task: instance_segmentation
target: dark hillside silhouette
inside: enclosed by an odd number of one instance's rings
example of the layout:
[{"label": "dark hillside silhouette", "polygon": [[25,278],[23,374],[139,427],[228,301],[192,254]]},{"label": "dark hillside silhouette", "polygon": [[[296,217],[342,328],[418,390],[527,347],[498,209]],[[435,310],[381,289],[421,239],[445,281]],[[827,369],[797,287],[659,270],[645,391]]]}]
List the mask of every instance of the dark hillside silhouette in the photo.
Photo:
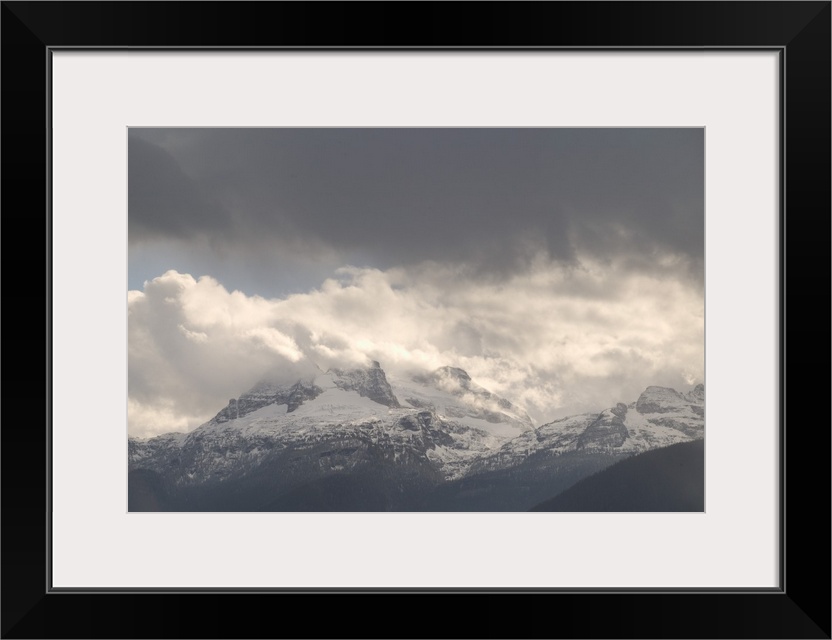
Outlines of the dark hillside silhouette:
[{"label": "dark hillside silhouette", "polygon": [[534,507],[531,511],[588,512],[704,512],[704,440],[696,440],[646,452],[619,462],[593,475],[582,480],[558,495]]}]

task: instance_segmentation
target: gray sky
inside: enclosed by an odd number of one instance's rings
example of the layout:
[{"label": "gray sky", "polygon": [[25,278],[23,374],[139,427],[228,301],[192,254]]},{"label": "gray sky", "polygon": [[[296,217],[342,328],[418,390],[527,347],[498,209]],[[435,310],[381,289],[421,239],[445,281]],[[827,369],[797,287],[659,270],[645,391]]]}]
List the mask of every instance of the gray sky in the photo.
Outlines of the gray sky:
[{"label": "gray sky", "polygon": [[[654,251],[669,251],[690,258],[693,272],[701,278],[703,249],[704,130],[700,129],[130,129],[129,153],[130,288],[178,264],[209,272],[230,286],[270,295],[304,289],[341,264],[386,268],[429,260],[470,264],[484,275],[499,277],[527,265],[530,252],[543,248],[553,259],[571,261],[578,250],[597,256],[625,256],[648,269]],[[273,278],[283,268],[291,268],[291,275]]]},{"label": "gray sky", "polygon": [[[533,417],[548,420],[573,408],[636,398],[617,397],[652,383],[682,386],[703,375],[704,131],[700,129],[129,129],[129,288],[131,293],[130,362],[131,432],[146,433],[193,427],[243,390],[253,372],[274,363],[376,356],[387,368],[464,364],[497,392],[523,396]],[[206,324],[221,306],[226,316]],[[361,330],[382,320],[371,336]]]}]

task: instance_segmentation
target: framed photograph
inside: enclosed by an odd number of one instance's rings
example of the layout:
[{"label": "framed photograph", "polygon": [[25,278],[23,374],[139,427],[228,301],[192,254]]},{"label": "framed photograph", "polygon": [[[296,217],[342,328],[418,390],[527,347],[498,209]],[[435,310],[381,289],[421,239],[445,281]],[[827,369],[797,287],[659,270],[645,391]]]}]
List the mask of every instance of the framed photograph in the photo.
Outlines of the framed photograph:
[{"label": "framed photograph", "polygon": [[[543,3],[523,4],[85,3],[3,3],[3,187],[6,257],[7,340],[3,442],[3,637],[246,637],[281,634],[245,612],[307,593],[348,614],[359,596],[406,594],[495,597],[516,621],[523,605],[543,603],[556,613],[559,637],[830,637],[828,420],[814,415],[829,386],[807,354],[827,353],[829,280],[830,153],[830,3],[604,3]],[[14,344],[33,346],[46,371],[24,376]],[[411,33],[369,27],[411,13]],[[173,629],[140,614],[150,604],[179,621]],[[539,623],[527,618],[501,635],[536,636]],[[310,635],[345,635],[334,616]],[[426,618],[412,622],[415,635],[436,635]],[[402,616],[415,601],[399,597],[390,612]],[[470,625],[475,636],[494,632],[490,622]],[[810,495],[821,511],[793,507]]]}]

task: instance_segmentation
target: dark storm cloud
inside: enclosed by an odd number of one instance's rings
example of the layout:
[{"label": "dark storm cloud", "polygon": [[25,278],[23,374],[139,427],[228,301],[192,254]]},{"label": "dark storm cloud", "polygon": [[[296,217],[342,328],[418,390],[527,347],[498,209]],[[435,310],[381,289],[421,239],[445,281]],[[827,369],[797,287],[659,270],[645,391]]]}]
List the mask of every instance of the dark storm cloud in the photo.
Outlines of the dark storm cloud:
[{"label": "dark storm cloud", "polygon": [[229,216],[206,192],[199,182],[188,176],[174,157],[162,147],[148,142],[131,132],[129,140],[128,186],[128,204],[130,240],[134,242],[154,238],[191,238],[198,233],[222,232],[229,226]]},{"label": "dark storm cloud", "polygon": [[337,254],[340,261],[383,268],[429,260],[468,264],[481,274],[507,274],[523,268],[534,253],[543,251],[555,260],[570,261],[579,253],[600,259],[625,258],[648,271],[662,256],[672,255],[700,273],[704,248],[704,131],[697,129],[130,129],[129,148],[129,219],[131,244],[161,238],[206,242],[226,256],[255,257]]}]

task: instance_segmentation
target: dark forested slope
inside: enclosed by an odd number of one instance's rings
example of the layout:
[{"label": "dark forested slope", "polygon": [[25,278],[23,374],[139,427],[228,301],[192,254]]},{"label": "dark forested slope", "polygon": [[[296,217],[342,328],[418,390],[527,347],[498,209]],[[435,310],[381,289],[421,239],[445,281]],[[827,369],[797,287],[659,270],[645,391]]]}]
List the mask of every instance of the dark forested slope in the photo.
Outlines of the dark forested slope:
[{"label": "dark forested slope", "polygon": [[583,480],[556,496],[534,507],[531,511],[593,512],[704,512],[704,440],[700,439],[642,453],[617,463]]}]

